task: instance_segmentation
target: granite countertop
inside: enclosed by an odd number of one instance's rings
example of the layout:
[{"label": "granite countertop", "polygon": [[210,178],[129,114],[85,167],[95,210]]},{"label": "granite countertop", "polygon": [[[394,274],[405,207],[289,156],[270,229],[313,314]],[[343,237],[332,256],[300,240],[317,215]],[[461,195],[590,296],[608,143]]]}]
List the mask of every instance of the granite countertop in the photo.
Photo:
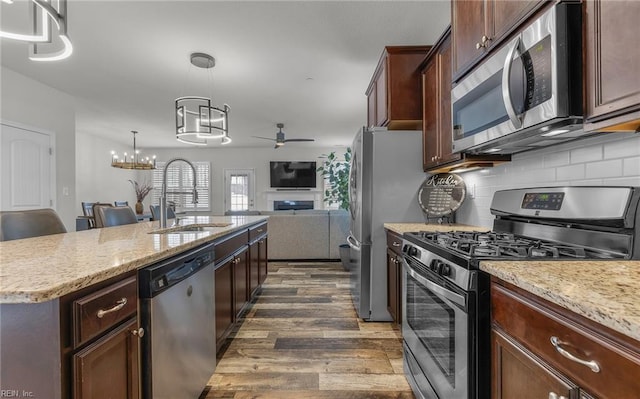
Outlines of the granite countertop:
[{"label": "granite countertop", "polygon": [[194,224],[206,225],[217,224],[227,225],[223,227],[207,227],[205,231],[197,231],[186,233],[149,234],[159,229],[159,222],[143,222],[135,224],[45,236],[11,241],[0,242],[0,303],[32,303],[48,301],[93,284],[144,266],[205,243],[252,224],[268,219],[268,216],[191,216],[180,220],[181,225]]},{"label": "granite countertop", "polygon": [[458,224],[438,224],[416,223],[384,223],[384,228],[402,235],[403,233],[410,232],[428,231],[433,232],[441,232],[457,230],[460,231],[489,231],[490,229],[482,227]]},{"label": "granite countertop", "polygon": [[575,260],[571,261],[481,261],[480,269],[503,280],[605,326],[640,341],[640,300],[637,293],[640,282],[640,261],[610,260],[590,260],[586,261]]}]

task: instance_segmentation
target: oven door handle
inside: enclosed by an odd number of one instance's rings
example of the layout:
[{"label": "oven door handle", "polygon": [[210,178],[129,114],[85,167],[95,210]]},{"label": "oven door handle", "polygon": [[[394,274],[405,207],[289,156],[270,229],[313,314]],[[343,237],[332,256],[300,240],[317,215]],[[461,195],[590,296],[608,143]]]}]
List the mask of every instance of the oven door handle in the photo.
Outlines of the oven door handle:
[{"label": "oven door handle", "polygon": [[466,302],[465,298],[461,295],[455,293],[433,282],[422,276],[412,269],[410,265],[405,261],[405,268],[408,274],[420,283],[431,291],[448,300],[459,305],[459,306],[464,307],[466,306]]}]

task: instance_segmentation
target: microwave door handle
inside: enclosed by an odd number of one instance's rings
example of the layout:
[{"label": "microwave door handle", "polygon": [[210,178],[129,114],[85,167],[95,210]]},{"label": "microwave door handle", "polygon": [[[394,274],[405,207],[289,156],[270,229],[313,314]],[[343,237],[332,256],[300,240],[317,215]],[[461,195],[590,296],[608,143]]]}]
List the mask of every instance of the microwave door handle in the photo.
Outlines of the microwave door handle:
[{"label": "microwave door handle", "polygon": [[521,41],[520,37],[517,37],[513,46],[509,51],[504,64],[502,78],[502,96],[505,107],[510,120],[516,129],[520,129],[522,127],[523,123],[520,117],[516,113],[511,96],[510,83],[510,79],[514,57],[519,48]]}]

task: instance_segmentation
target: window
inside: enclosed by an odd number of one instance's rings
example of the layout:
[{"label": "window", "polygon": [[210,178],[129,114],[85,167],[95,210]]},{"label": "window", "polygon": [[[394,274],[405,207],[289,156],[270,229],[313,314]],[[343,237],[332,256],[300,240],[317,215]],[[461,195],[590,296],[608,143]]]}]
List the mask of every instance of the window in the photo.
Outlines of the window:
[{"label": "window", "polygon": [[[201,162],[192,162],[196,169],[198,200],[198,204],[193,204],[193,199],[190,193],[193,188],[192,171],[188,164],[181,162],[176,162],[171,164],[167,172],[167,202],[171,201],[175,202],[176,208],[183,211],[211,211],[210,196],[210,162],[206,161]],[[166,162],[157,162],[157,168],[153,172],[153,182],[152,201],[154,205],[159,205],[162,189],[162,182],[164,169]],[[188,194],[171,194],[172,191],[189,192]]]},{"label": "window", "polygon": [[253,209],[254,205],[254,181],[255,171],[252,169],[225,169],[225,207],[227,211],[245,211]]}]

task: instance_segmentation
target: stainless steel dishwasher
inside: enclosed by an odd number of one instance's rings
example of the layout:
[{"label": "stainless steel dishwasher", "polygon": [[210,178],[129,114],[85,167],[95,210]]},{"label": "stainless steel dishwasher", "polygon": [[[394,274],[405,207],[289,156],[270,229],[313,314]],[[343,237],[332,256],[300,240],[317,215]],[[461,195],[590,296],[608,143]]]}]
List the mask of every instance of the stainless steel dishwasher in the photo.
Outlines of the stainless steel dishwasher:
[{"label": "stainless steel dishwasher", "polygon": [[214,261],[213,244],[208,244],[139,270],[140,320],[146,334],[141,339],[141,374],[143,399],[155,399],[198,398],[215,370],[216,355],[214,293]]}]

